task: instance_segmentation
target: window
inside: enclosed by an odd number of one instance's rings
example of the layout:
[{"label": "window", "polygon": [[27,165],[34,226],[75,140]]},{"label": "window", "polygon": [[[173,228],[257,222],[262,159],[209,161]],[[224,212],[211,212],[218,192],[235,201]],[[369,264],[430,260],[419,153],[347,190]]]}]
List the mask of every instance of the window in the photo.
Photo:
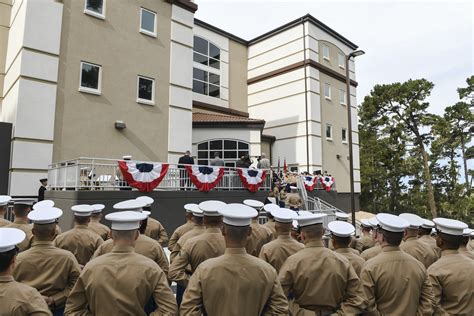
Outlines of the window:
[{"label": "window", "polygon": [[339,89],[339,100],[341,105],[346,105],[346,91],[341,89],[340,91]]},{"label": "window", "polygon": [[342,128],[342,133],[341,135],[342,143],[347,143],[347,130],[346,128]]},{"label": "window", "polygon": [[79,91],[86,92],[96,94],[101,94],[101,66],[93,64],[86,62],[81,62],[80,80],[80,84]]},{"label": "window", "polygon": [[142,8],[140,8],[140,29],[139,31],[144,34],[151,36],[156,37],[156,13],[152,11]]},{"label": "window", "polygon": [[331,86],[327,83],[325,83],[324,88],[324,95],[326,99],[331,100]]},{"label": "window", "polygon": [[103,19],[105,18],[105,0],[85,0],[85,6],[84,13],[85,13],[89,15]]},{"label": "window", "polygon": [[193,58],[194,62],[217,69],[220,69],[220,50],[217,46],[202,38],[194,35],[194,53]]},{"label": "window", "polygon": [[326,139],[328,140],[332,140],[332,126],[330,124],[326,124]]},{"label": "window", "polygon": [[154,103],[154,79],[141,76],[138,76],[137,85],[137,102],[140,103],[149,104],[153,105]]},{"label": "window", "polygon": [[214,97],[220,97],[220,76],[216,74],[197,68],[193,68],[193,92],[194,92]]},{"label": "window", "polygon": [[236,161],[242,156],[249,154],[249,144],[241,141],[229,139],[219,139],[208,141],[198,144],[198,165],[209,165],[211,160],[214,159],[216,153],[218,153],[219,157],[223,159],[226,167],[235,167]]},{"label": "window", "polygon": [[330,51],[328,46],[324,45],[322,45],[323,57],[324,59],[329,60],[330,60]]},{"label": "window", "polygon": [[339,67],[344,69],[345,67],[345,56],[344,54],[338,53],[338,65]]}]

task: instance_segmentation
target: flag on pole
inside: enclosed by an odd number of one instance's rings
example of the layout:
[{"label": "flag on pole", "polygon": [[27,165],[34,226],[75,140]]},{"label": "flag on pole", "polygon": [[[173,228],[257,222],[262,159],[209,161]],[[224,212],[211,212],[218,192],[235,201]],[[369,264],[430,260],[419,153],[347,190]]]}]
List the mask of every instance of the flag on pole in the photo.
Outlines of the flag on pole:
[{"label": "flag on pole", "polygon": [[280,157],[278,157],[278,164],[277,173],[280,174]]},{"label": "flag on pole", "polygon": [[283,172],[286,173],[287,173],[288,170],[287,169],[286,157],[285,156],[284,161]]}]

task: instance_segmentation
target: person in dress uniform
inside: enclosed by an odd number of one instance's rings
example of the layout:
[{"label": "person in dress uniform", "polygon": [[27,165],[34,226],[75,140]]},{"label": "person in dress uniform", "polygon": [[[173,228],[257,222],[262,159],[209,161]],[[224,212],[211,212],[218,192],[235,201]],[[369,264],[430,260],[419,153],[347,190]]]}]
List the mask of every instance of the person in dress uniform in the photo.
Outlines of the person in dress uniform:
[{"label": "person in dress uniform", "polygon": [[365,296],[368,303],[367,314],[395,315],[431,315],[434,299],[431,285],[425,268],[423,264],[408,254],[400,250],[399,246],[402,240],[405,228],[409,227],[409,223],[404,218],[390,214],[380,213],[375,215],[379,223],[377,238],[382,248],[382,252],[365,263],[362,269],[360,278],[365,292]]},{"label": "person in dress uniform", "polygon": [[[55,203],[54,201],[50,200],[43,200],[38,202],[33,205],[32,210],[50,209],[50,208],[54,207]],[[56,220],[55,231],[55,237],[60,234],[62,233],[62,231],[58,224],[58,220]]]},{"label": "person in dress uniform", "polygon": [[[147,228],[145,234],[147,236],[158,241],[162,247],[166,246],[168,242],[168,235],[163,225],[157,220],[151,217],[148,217],[147,222]],[[141,196],[136,199],[144,202],[147,204],[142,209],[151,213],[151,206],[154,202],[153,198],[146,196]]]},{"label": "person in dress uniform", "polygon": [[2,195],[0,195],[0,227],[3,227],[8,225],[12,223],[8,220],[4,218],[6,212],[8,207],[8,203],[10,202],[11,198],[10,196]]},{"label": "person in dress uniform", "polygon": [[13,211],[15,216],[14,222],[4,227],[16,228],[21,230],[26,233],[26,237],[18,246],[20,252],[26,250],[30,248],[33,236],[32,229],[33,225],[29,223],[27,215],[31,210],[35,200],[29,199],[15,199],[13,207]]},{"label": "person in dress uniform", "polygon": [[435,225],[433,221],[422,218],[422,224],[419,228],[418,231],[418,236],[419,240],[427,245],[434,250],[437,254],[438,258],[439,258],[441,254],[441,250],[438,246],[437,248],[436,239],[431,236],[432,232],[435,228],[434,229]]},{"label": "person in dress uniform", "polygon": [[354,249],[349,247],[350,241],[351,243],[351,238],[355,232],[355,229],[353,225],[349,223],[341,221],[333,221],[328,224],[328,229],[331,233],[331,240],[333,245],[335,249],[334,251],[347,259],[348,259],[358,276],[359,276],[363,265],[365,261],[360,255],[358,251]]},{"label": "person in dress uniform", "polygon": [[375,241],[373,239],[371,235],[372,227],[368,219],[363,219],[362,218],[360,227],[361,229],[361,233],[362,233],[360,237],[356,239],[355,245],[355,249],[359,251],[359,253],[361,253],[366,250],[374,246],[375,245]]},{"label": "person in dress uniform", "polygon": [[474,252],[471,251],[467,249],[468,244],[470,239],[470,236],[473,230],[469,228],[465,228],[463,232],[463,238],[461,244],[459,248],[459,252],[469,258],[474,260]]},{"label": "person in dress uniform", "polygon": [[182,236],[193,228],[194,224],[192,219],[193,217],[193,210],[199,208],[197,204],[193,203],[189,203],[184,205],[185,212],[185,218],[186,222],[182,225],[175,229],[175,230],[169,240],[168,244],[168,248],[171,252],[172,251],[177,242],[181,236]]},{"label": "person in dress uniform", "polygon": [[54,316],[59,315],[63,315],[67,297],[75,284],[81,272],[80,266],[73,254],[69,251],[58,248],[53,245],[53,241],[56,235],[55,225],[57,220],[62,214],[62,210],[52,207],[48,208],[44,207],[39,209],[34,210],[28,214],[28,218],[33,222],[33,231],[34,240],[31,248],[19,254],[17,258],[14,273],[15,280],[36,288],[46,301]]},{"label": "person in dress uniform", "polygon": [[298,192],[298,188],[295,186],[290,186],[290,193],[286,195],[286,206],[290,209],[296,211],[297,211],[302,207],[303,203]]},{"label": "person in dress uniform", "polygon": [[[135,243],[139,236],[140,222],[148,218],[145,213],[133,211],[123,211],[105,215],[106,219],[111,221],[111,236],[114,246],[112,252],[103,255],[89,262],[84,268],[79,278],[67,299],[65,315],[146,315],[144,308],[152,298],[157,306],[156,310],[151,312],[151,315],[175,315],[177,311],[177,306],[165,274],[156,262],[134,251]],[[133,204],[129,206],[136,208]]]},{"label": "person in dress uniform", "polygon": [[404,219],[409,223],[409,227],[405,228],[403,242],[400,246],[401,250],[411,255],[425,266],[426,269],[433,263],[438,259],[438,255],[435,250],[431,247],[427,247],[426,244],[418,239],[418,231],[422,224],[423,223],[422,218],[417,215],[409,213],[403,213],[398,216]]},{"label": "person in dress uniform", "polygon": [[47,178],[43,178],[39,180],[41,184],[41,185],[38,191],[38,201],[40,201],[44,200],[44,196],[45,192],[47,189],[47,183],[48,179]]},{"label": "person in dress uniform", "polygon": [[52,315],[45,301],[39,292],[34,288],[27,285],[15,281],[13,277],[13,271],[15,268],[16,260],[19,248],[16,245],[20,244],[26,238],[26,234],[21,229],[2,227],[0,230],[0,315],[5,316],[22,316],[27,315],[44,316],[48,316]]},{"label": "person in dress uniform", "polygon": [[430,266],[428,270],[429,277],[432,285],[435,299],[435,315],[474,315],[474,261],[461,254],[458,249],[462,242],[463,230],[467,228],[467,224],[459,221],[443,218],[433,218],[438,233],[436,241],[438,246],[441,250],[441,258]]},{"label": "person in dress uniform", "polygon": [[376,256],[380,253],[382,252],[382,248],[378,241],[379,234],[378,229],[378,221],[376,217],[373,217],[368,220],[370,224],[372,227],[372,237],[374,241],[375,245],[372,247],[363,251],[360,256],[366,261]]},{"label": "person in dress uniform", "polygon": [[275,229],[276,224],[273,216],[271,213],[272,210],[276,209],[280,209],[280,207],[276,204],[265,204],[264,207],[265,212],[266,210],[266,214],[268,219],[267,223],[265,223],[266,228],[267,228],[271,231],[272,235],[272,239],[273,239],[277,238],[276,227]]},{"label": "person in dress uniform", "polygon": [[[217,257],[225,253],[225,241],[220,228],[222,225],[222,216],[218,213],[218,209],[224,205],[224,202],[211,200],[200,203],[199,207],[203,212],[203,218],[206,229],[204,233],[189,239],[185,242],[182,248],[170,267],[169,275],[169,279],[179,284],[185,289],[192,274],[201,263],[208,259]],[[186,270],[189,265],[190,270]]]},{"label": "person in dress uniform", "polygon": [[322,239],[324,233],[323,218],[327,215],[320,213],[299,215],[297,219],[301,230],[302,239],[305,245],[304,249],[289,257],[285,262],[279,272],[279,278],[285,294],[289,299],[294,298],[295,302],[303,309],[310,310],[320,315],[329,315],[335,313],[352,314],[360,314],[366,306],[361,285],[354,269],[347,259],[324,247]]},{"label": "person in dress uniform", "polygon": [[252,219],[251,228],[251,234],[247,241],[246,249],[247,253],[252,255],[258,257],[261,249],[263,245],[269,242],[273,239],[271,231],[264,225],[259,224],[258,219],[260,210],[264,207],[263,203],[257,200],[248,199],[243,201],[243,204],[253,208],[257,211],[257,215]]},{"label": "person in dress uniform", "polygon": [[288,315],[288,302],[284,295],[275,269],[267,263],[246,253],[245,246],[251,231],[250,225],[253,218],[259,215],[254,208],[241,204],[233,203],[224,205],[219,211],[223,218],[224,223],[222,233],[225,239],[226,247],[225,254],[219,257],[206,260],[200,264],[190,279],[181,304],[180,315],[199,315],[203,313],[210,316],[219,315],[233,316],[252,315]]},{"label": "person in dress uniform", "polygon": [[[335,213],[336,221],[348,222],[349,220],[349,214],[342,212],[340,212],[336,211]],[[356,239],[353,235],[351,237],[350,235],[350,240],[349,247],[355,249]],[[329,239],[328,244],[328,248],[332,250],[334,250],[335,249],[331,239]]]},{"label": "person in dress uniform", "polygon": [[105,207],[105,205],[101,204],[96,204],[92,205],[93,209],[91,217],[91,220],[88,226],[88,228],[99,235],[104,241],[108,239],[109,238],[110,230],[107,226],[101,223],[100,222],[102,218],[102,212]]},{"label": "person in dress uniform", "polygon": [[90,259],[98,247],[103,243],[103,239],[96,233],[88,229],[88,227],[93,209],[92,205],[82,204],[71,207],[71,209],[74,213],[74,227],[70,230],[58,235],[54,241],[54,245],[59,248],[72,252],[81,266],[84,266]]}]

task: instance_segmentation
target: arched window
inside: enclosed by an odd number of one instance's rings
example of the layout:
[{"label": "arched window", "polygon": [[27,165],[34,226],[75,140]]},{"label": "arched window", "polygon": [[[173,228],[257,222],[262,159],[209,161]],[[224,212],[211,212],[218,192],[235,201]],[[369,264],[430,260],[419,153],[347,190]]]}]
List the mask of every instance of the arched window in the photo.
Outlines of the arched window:
[{"label": "arched window", "polygon": [[225,166],[230,167],[235,167],[237,160],[241,157],[249,153],[249,144],[241,141],[228,139],[216,139],[203,142],[198,144],[197,152],[198,158],[198,165],[209,165],[211,161],[214,157],[215,153],[218,153],[220,158],[222,158],[225,162]]},{"label": "arched window", "polygon": [[193,55],[194,62],[196,62],[206,66],[212,67],[216,69],[220,69],[220,50],[217,46],[206,40],[198,36],[194,36],[194,57]]},{"label": "arched window", "polygon": [[193,58],[195,65],[193,69],[193,92],[219,98],[220,96],[220,50],[217,46],[206,40],[198,36],[194,36],[194,51]]}]

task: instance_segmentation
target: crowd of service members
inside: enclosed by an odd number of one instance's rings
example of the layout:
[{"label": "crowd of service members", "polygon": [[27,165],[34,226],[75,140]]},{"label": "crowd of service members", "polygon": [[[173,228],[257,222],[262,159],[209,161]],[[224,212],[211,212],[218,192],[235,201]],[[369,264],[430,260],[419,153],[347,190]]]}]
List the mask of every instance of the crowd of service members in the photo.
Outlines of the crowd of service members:
[{"label": "crowd of service members", "polygon": [[[355,238],[355,228],[349,223],[347,214],[337,212],[336,219],[323,228],[324,214],[291,210],[253,200],[245,200],[241,205],[212,201],[184,205],[186,223],[176,229],[170,239],[161,223],[149,216],[153,200],[147,196],[114,204],[114,212],[104,217],[111,222],[111,229],[100,222],[104,205],[77,205],[72,207],[74,226],[71,230],[61,233],[57,223],[63,212],[48,200],[36,203],[22,199],[14,203],[15,220],[12,224],[2,218],[10,197],[0,195],[0,315],[230,315],[474,315],[474,260],[472,232],[464,222],[438,217],[432,221],[407,213],[398,216],[381,213],[368,220],[361,220],[361,235]],[[269,221],[264,225],[258,223],[259,212],[265,210]],[[163,247],[167,245],[171,253],[169,263]],[[175,296],[170,286],[173,281],[178,285]]]}]

